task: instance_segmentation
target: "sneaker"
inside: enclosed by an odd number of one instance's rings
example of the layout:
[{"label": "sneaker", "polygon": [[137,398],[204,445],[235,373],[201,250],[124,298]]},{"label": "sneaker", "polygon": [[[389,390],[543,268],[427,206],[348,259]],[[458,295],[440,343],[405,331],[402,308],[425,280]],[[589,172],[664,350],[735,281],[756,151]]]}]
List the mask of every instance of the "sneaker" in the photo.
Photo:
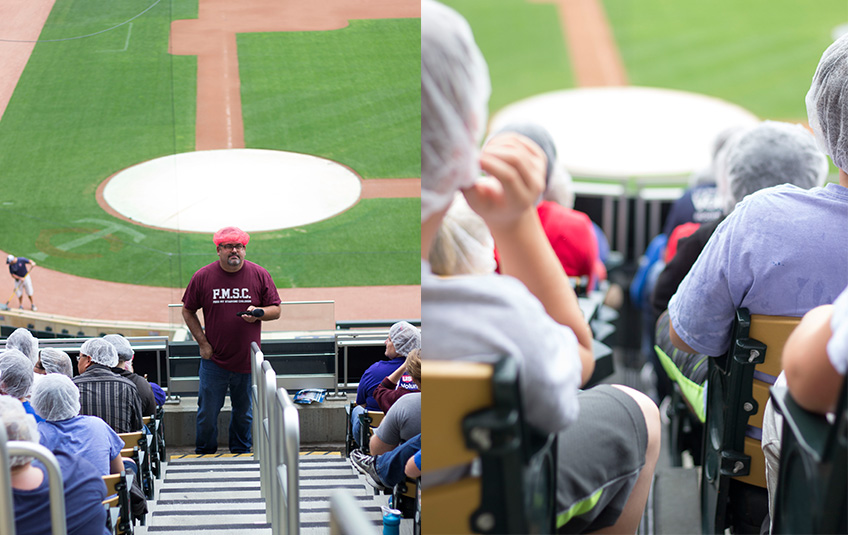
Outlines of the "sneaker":
[{"label": "sneaker", "polygon": [[36,311],[38,310],[36,306],[34,305],[32,305],[31,309],[32,311]]},{"label": "sneaker", "polygon": [[350,458],[353,465],[357,470],[365,476],[369,484],[379,490],[384,490],[391,491],[381,480],[376,468],[376,456],[367,455],[357,448],[351,452]]}]

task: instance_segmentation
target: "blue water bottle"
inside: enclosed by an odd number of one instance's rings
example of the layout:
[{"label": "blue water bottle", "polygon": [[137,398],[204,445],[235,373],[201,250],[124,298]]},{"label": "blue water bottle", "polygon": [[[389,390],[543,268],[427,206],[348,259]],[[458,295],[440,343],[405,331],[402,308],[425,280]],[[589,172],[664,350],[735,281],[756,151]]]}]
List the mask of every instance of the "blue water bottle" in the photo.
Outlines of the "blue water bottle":
[{"label": "blue water bottle", "polygon": [[390,508],[386,506],[381,506],[383,517],[383,535],[399,535],[399,528],[401,517],[401,512],[398,510]]}]

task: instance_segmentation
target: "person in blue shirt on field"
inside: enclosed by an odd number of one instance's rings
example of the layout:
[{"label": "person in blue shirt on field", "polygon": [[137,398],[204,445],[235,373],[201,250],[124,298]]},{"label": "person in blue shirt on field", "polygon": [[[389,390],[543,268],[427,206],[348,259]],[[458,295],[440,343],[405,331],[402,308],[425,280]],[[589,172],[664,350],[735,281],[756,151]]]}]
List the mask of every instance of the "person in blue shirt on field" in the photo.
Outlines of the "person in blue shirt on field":
[{"label": "person in blue shirt on field", "polygon": [[35,261],[22,257],[16,257],[11,254],[7,256],[7,262],[10,274],[15,281],[14,292],[19,300],[19,308],[23,309],[23,294],[25,290],[30,302],[32,311],[37,311],[37,307],[34,305],[33,296],[33,287],[31,278],[29,274],[36,265]]},{"label": "person in blue shirt on field", "polygon": [[[356,406],[351,413],[351,428],[355,442],[360,432],[360,427],[359,415],[367,411],[381,411],[380,407],[373,397],[373,392],[382,381],[404,363],[408,354],[413,350],[421,347],[421,333],[416,327],[405,321],[401,321],[391,326],[386,343],[385,357],[389,360],[381,360],[371,365],[365,372],[360,380],[357,391]],[[396,387],[412,390],[419,390],[409,374],[404,374]]]}]

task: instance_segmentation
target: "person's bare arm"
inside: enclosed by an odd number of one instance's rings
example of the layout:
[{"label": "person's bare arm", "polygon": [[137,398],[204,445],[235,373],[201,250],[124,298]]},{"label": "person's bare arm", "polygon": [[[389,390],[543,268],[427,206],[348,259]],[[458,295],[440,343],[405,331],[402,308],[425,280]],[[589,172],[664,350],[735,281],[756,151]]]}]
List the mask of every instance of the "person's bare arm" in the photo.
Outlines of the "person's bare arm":
[{"label": "person's bare arm", "polygon": [[371,456],[377,456],[392,450],[397,446],[395,445],[391,445],[381,440],[376,433],[372,435],[369,443],[370,451]]},{"label": "person's bare arm", "polygon": [[594,369],[594,358],[592,352],[592,333],[580,310],[576,296],[544,232],[535,209],[535,203],[544,189],[545,157],[541,149],[526,137],[514,134],[504,134],[495,137],[483,148],[480,161],[481,168],[491,176],[481,180],[464,192],[469,204],[486,222],[494,238],[500,257],[501,272],[517,278],[537,297],[554,320],[571,328],[577,337],[582,368],[582,379],[584,383],[590,378]]},{"label": "person's bare arm", "polygon": [[815,308],[808,312],[789,337],[783,351],[782,362],[789,390],[794,400],[801,406],[808,410],[819,413],[826,413],[835,407],[841,389],[843,378],[833,367],[827,354],[826,346],[832,335],[830,323],[833,312],[833,305],[823,305]]},{"label": "person's bare arm", "polygon": [[405,364],[401,364],[397,369],[388,376],[387,375],[387,379],[395,385],[397,385],[405,370]]},{"label": "person's bare arm", "polygon": [[182,315],[186,325],[194,338],[198,343],[201,356],[204,359],[210,359],[213,354],[213,350],[205,335],[197,315],[197,311],[192,311],[183,306],[182,311]]},{"label": "person's bare arm", "polygon": [[110,460],[110,473],[114,474],[118,474],[124,470],[123,458],[119,455]]},{"label": "person's bare arm", "polygon": [[413,456],[408,459],[408,460],[405,466],[405,475],[410,478],[414,479],[421,476],[421,471],[415,463],[415,457]]},{"label": "person's bare arm", "polygon": [[675,347],[687,353],[693,354],[697,354],[698,352],[681,339],[674,329],[673,323],[673,319],[669,317],[669,332],[672,343]]}]

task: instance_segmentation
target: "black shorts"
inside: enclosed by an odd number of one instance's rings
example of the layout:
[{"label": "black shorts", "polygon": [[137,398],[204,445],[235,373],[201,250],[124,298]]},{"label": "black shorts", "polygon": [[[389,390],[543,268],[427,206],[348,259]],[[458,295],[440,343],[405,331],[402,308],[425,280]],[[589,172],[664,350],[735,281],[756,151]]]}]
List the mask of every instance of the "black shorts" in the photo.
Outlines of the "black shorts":
[{"label": "black shorts", "polygon": [[595,531],[614,524],[618,519],[627,501],[644,464],[647,445],[647,430],[643,414],[637,402],[625,392],[609,385],[601,385],[579,393],[578,398],[580,409],[578,419],[558,436],[557,507],[557,533],[578,533]]}]

